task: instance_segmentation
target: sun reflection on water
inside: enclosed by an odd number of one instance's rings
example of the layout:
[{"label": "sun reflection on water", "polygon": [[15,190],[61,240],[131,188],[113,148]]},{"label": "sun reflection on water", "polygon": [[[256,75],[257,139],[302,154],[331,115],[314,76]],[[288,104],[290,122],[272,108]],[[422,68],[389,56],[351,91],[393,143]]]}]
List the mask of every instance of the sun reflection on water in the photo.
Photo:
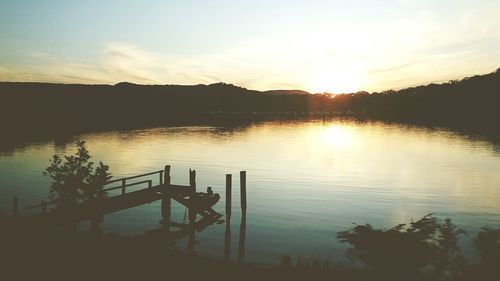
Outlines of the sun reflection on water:
[{"label": "sun reflection on water", "polygon": [[352,131],[348,126],[331,125],[325,128],[321,128],[320,130],[322,140],[327,147],[332,147],[337,148],[349,146],[354,141],[354,137]]}]

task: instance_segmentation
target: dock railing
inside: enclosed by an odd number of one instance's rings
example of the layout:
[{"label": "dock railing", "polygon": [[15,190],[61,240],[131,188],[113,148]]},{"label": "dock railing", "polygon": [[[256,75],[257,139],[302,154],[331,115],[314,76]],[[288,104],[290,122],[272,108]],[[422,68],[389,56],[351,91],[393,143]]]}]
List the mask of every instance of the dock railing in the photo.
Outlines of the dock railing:
[{"label": "dock railing", "polygon": [[[151,179],[134,182],[128,182],[131,180],[151,176],[157,174],[159,175],[158,180],[159,185],[166,183],[170,184],[170,166],[166,164],[164,170],[160,170],[133,176],[110,180],[104,183],[101,187],[105,192],[114,190],[121,189],[121,195],[126,195],[127,187],[138,186],[136,185],[147,184],[147,188],[153,188],[153,180]],[[55,201],[51,201],[47,202],[42,200],[40,204],[32,205],[25,208],[29,210],[32,209],[40,209],[40,213],[43,214],[47,213],[47,207],[55,205],[59,202]],[[118,182],[122,183],[119,186],[107,187],[106,186]]]}]

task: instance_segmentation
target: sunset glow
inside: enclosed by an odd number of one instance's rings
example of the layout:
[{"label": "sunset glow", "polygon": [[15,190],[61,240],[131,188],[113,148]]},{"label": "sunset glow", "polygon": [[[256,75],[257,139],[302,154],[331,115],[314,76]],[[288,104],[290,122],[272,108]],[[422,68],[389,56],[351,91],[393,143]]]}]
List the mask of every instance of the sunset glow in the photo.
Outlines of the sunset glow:
[{"label": "sunset glow", "polygon": [[430,1],[396,0],[377,2],[367,0],[350,3],[339,1],[284,1],[184,1],[180,2],[162,1],[93,1],[80,2],[38,1],[3,1],[0,5],[0,34],[2,41],[0,48],[0,81],[32,81],[95,84],[113,84],[124,81],[145,84],[206,84],[224,82],[258,90],[283,89],[298,89],[313,92],[329,92],[336,93],[393,89],[433,82],[441,82],[496,70],[500,59],[500,29],[498,25],[499,1],[491,0]]},{"label": "sunset glow", "polygon": [[355,92],[362,89],[362,75],[358,72],[354,70],[350,70],[347,66],[345,70],[339,69],[337,71],[333,69],[326,69],[321,73],[311,79],[310,84],[308,87],[312,93],[317,93],[329,92],[334,93],[350,93]]}]

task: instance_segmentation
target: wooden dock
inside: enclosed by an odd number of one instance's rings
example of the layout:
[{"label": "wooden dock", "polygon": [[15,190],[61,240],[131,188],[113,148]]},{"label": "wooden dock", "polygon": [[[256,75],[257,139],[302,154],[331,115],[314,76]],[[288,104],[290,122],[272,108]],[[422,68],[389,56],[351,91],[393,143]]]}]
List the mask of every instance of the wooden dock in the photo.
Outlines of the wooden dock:
[{"label": "wooden dock", "polygon": [[[40,211],[33,218],[42,218],[51,222],[51,224],[58,226],[72,224],[87,220],[92,221],[101,220],[102,216],[108,214],[150,203],[161,200],[161,209],[162,221],[165,225],[170,223],[170,213],[171,199],[185,206],[189,209],[191,223],[196,225],[199,230],[215,222],[223,216],[210,207],[200,207],[194,200],[197,194],[196,189],[196,173],[193,169],[189,171],[189,186],[171,184],[170,170],[170,166],[166,165],[163,170],[112,180],[105,183],[102,188],[107,192],[115,190],[121,190],[121,194],[101,199],[97,199],[76,205],[61,212],[55,208],[49,209],[53,206],[56,206],[56,202],[45,202],[43,201],[39,204],[27,207],[27,209],[37,209]],[[152,179],[142,180],[146,177],[153,177],[158,174],[157,183],[155,186]],[[139,185],[146,186],[130,192],[130,188]],[[198,214],[202,218],[197,224],[195,221]],[[17,208],[17,198],[13,207]],[[108,186],[119,183],[119,185],[109,187]],[[17,209],[12,212],[18,213]]]},{"label": "wooden dock", "polygon": [[[36,214],[20,216],[18,198],[13,198],[12,207],[12,216],[15,221],[37,227],[62,228],[73,234],[76,230],[76,224],[83,221],[91,221],[89,232],[102,235],[101,225],[104,215],[139,206],[161,200],[161,207],[160,214],[162,219],[158,228],[148,230],[139,236],[153,239],[153,241],[168,241],[168,243],[187,237],[187,246],[189,253],[195,253],[195,232],[200,232],[207,227],[215,223],[223,223],[222,214],[217,213],[212,207],[220,198],[219,194],[214,194],[216,200],[211,201],[204,205],[200,197],[212,195],[212,187],[207,187],[207,193],[196,192],[196,171],[189,169],[189,185],[177,185],[171,183],[170,166],[166,165],[164,169],[143,174],[108,181],[101,188],[107,192],[111,192],[108,197],[86,201],[71,207],[58,208],[57,202],[43,202],[26,208],[35,211]],[[231,252],[232,174],[226,174],[225,196],[225,218],[224,257],[230,260]],[[246,193],[246,171],[240,171],[240,205],[242,214],[239,232],[238,260],[244,260],[245,254],[247,200]],[[189,222],[179,223],[171,221],[171,207],[172,199],[188,208]]]}]

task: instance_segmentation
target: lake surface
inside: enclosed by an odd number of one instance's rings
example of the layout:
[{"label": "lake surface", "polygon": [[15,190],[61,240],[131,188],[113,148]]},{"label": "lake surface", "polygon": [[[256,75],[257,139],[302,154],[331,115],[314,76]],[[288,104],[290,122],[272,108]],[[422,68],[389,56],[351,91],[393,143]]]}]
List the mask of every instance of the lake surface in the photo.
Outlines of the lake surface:
[{"label": "lake surface", "polygon": [[[77,137],[85,140],[94,161],[102,161],[110,166],[112,174],[118,178],[162,169],[166,163],[172,166],[172,184],[188,184],[188,169],[197,170],[197,187],[203,191],[208,185],[223,196],[214,209],[224,214],[225,174],[233,174],[233,212],[231,222],[231,258],[237,259],[241,216],[239,201],[239,171],[247,170],[248,205],[246,226],[245,261],[263,263],[278,263],[283,255],[305,258],[345,262],[346,245],[336,242],[335,234],[358,224],[370,223],[376,227],[390,227],[434,212],[438,218],[450,217],[459,226],[468,231],[469,236],[461,242],[464,253],[470,260],[475,258],[470,239],[482,226],[500,227],[500,149],[489,142],[471,139],[443,130],[433,130],[374,122],[358,122],[349,120],[270,122],[238,128],[190,127],[160,128],[132,131],[85,134]],[[42,172],[53,154],[74,154],[75,148],[72,139],[65,141],[52,141],[30,144],[13,152],[0,154],[0,212],[9,215],[13,196],[19,197],[21,208],[47,198],[50,181]],[[158,227],[161,218],[159,201],[136,208],[105,216],[103,226],[105,232],[118,232],[122,234],[139,234]],[[223,257],[225,224],[211,226],[196,235],[195,251],[201,255]],[[173,203],[173,219],[179,222],[186,221],[185,207]],[[187,249],[187,238],[176,242],[177,249]]]}]

